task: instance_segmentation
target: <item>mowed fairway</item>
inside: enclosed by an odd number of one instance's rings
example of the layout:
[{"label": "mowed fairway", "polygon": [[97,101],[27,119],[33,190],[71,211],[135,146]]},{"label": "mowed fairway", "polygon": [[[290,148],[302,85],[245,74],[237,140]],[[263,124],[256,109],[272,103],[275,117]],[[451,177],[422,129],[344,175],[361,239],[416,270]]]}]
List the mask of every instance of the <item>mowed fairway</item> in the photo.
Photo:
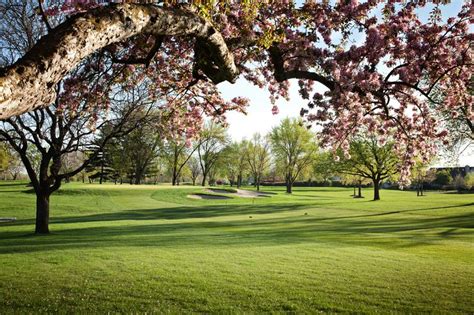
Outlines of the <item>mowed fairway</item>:
[{"label": "mowed fairway", "polygon": [[380,202],[370,202],[371,190],[364,191],[365,199],[350,199],[351,189],[335,188],[296,188],[293,196],[286,195],[281,188],[264,189],[278,194],[257,199],[237,197],[225,200],[199,200],[186,198],[188,194],[203,192],[200,187],[191,187],[67,184],[52,198],[50,236],[34,236],[34,196],[24,184],[4,183],[0,185],[0,217],[17,217],[17,223],[0,224],[0,313],[76,312],[85,313],[122,312],[210,312],[215,313],[312,312],[397,312],[474,313],[474,195],[427,192],[427,196],[417,198],[415,193],[382,190]]}]

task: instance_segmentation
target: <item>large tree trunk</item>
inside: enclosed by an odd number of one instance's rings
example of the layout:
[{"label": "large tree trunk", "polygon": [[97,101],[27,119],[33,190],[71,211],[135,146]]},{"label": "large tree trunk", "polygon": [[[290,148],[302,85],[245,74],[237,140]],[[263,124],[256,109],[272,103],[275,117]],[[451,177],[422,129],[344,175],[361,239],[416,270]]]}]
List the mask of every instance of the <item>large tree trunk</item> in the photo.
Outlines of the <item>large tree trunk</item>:
[{"label": "large tree trunk", "polygon": [[292,192],[292,185],[291,176],[287,174],[286,179],[286,193],[291,194]]},{"label": "large tree trunk", "polygon": [[203,186],[205,186],[207,177],[207,173],[204,173],[203,171],[203,176],[201,184]]},{"label": "large tree trunk", "polygon": [[373,200],[376,201],[376,200],[380,200],[380,180],[376,179],[373,180],[374,190],[374,196]]},{"label": "large tree trunk", "polygon": [[357,197],[360,198],[362,198],[361,187],[361,181],[359,181],[358,184],[358,193]]},{"label": "large tree trunk", "polygon": [[220,33],[214,29],[212,25],[196,13],[186,9],[168,8],[151,5],[131,4],[127,3],[109,5],[72,16],[41,39],[30,51],[11,66],[4,68],[0,68],[0,120],[4,119],[30,111],[42,106],[48,106],[55,101],[56,95],[55,88],[57,84],[70,70],[74,68],[85,58],[95,52],[114,43],[122,42],[140,34],[148,34],[156,36],[189,36],[197,38],[195,49],[196,63],[205,74],[216,84],[225,80],[234,82],[238,74],[238,70],[234,62],[233,57]]},{"label": "large tree trunk", "polygon": [[141,171],[137,171],[135,174],[134,183],[135,185],[139,185],[141,183],[142,173]]},{"label": "large tree trunk", "polygon": [[237,184],[237,188],[240,188],[242,184],[242,174],[240,174],[238,175]]},{"label": "large tree trunk", "polygon": [[102,155],[101,164],[101,168],[100,175],[99,184],[102,184],[103,183],[104,169],[104,164],[103,157]]},{"label": "large tree trunk", "polygon": [[36,194],[36,213],[35,234],[48,234],[49,232],[49,194],[41,191],[37,191]]}]

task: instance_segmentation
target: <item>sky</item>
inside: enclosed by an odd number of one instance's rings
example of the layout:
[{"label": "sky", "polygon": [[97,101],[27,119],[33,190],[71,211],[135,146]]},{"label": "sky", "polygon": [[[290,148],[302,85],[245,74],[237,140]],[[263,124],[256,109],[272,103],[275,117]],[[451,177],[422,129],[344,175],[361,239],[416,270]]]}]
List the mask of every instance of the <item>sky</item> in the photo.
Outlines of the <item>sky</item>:
[{"label": "sky", "polygon": [[[278,125],[281,120],[287,117],[299,117],[300,108],[307,106],[307,101],[302,99],[298,93],[297,80],[290,80],[290,101],[282,100],[276,101],[279,109],[279,114],[273,115],[271,111],[272,106],[269,99],[269,92],[265,89],[261,89],[248,82],[244,79],[240,78],[233,84],[226,82],[219,84],[218,87],[224,98],[228,100],[238,96],[243,96],[249,98],[250,104],[247,110],[247,116],[241,113],[233,112],[227,114],[227,120],[229,124],[229,133],[233,140],[239,141],[245,138],[249,139],[255,133],[267,134],[273,127]],[[450,16],[456,15],[463,3],[463,0],[453,0],[449,5],[441,7],[444,19]],[[471,148],[465,151],[461,157],[459,163],[462,166],[467,165],[474,166],[474,148]],[[430,4],[427,11],[420,12],[420,16],[426,18],[430,9],[434,5]],[[316,86],[316,91],[322,92],[322,85]],[[441,165],[445,163],[440,161],[436,164]]]}]

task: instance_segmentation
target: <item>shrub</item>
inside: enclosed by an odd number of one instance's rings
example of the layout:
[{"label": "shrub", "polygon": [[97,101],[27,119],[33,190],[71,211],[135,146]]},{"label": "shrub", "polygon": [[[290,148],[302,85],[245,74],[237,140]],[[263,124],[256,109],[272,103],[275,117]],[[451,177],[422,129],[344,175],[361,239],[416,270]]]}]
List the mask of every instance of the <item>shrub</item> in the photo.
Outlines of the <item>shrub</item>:
[{"label": "shrub", "polygon": [[464,181],[467,189],[469,189],[474,190],[474,173],[469,173],[465,176]]},{"label": "shrub", "polygon": [[460,175],[457,175],[453,182],[453,186],[454,186],[456,190],[460,191],[465,190],[467,189],[464,178]]}]

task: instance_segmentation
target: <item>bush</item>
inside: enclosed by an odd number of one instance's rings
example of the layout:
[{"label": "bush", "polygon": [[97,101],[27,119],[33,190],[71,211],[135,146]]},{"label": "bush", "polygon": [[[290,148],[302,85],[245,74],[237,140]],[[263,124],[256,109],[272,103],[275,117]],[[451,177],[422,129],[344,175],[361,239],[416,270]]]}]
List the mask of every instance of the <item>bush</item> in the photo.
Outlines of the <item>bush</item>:
[{"label": "bush", "polygon": [[474,190],[474,173],[469,173],[465,176],[464,181],[467,189],[469,189]]},{"label": "bush", "polygon": [[454,186],[456,190],[461,191],[468,189],[466,186],[464,178],[460,175],[457,175],[453,182],[453,186]]},{"label": "bush", "polygon": [[447,170],[443,170],[438,172],[437,172],[435,176],[435,180],[432,182],[435,184],[442,186],[450,184],[451,180],[451,175]]}]

